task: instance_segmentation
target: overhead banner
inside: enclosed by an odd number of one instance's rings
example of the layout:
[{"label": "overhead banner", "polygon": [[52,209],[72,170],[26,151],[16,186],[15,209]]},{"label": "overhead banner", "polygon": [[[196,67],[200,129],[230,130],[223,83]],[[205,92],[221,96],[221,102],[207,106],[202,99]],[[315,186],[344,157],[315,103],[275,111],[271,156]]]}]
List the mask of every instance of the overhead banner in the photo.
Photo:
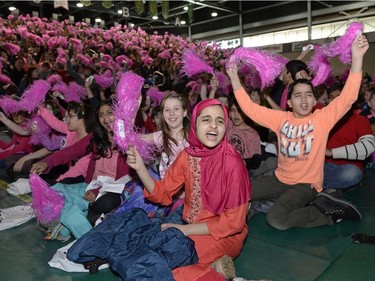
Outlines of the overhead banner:
[{"label": "overhead banner", "polygon": [[144,5],[143,0],[135,0],[134,2],[135,8],[135,12],[139,15],[143,13],[144,11]]},{"label": "overhead banner", "polygon": [[86,7],[91,5],[91,0],[80,0],[81,3],[85,6],[86,6]]},{"label": "overhead banner", "polygon": [[108,9],[111,8],[112,4],[112,1],[110,0],[102,0],[102,5],[103,7]]},{"label": "overhead banner", "polygon": [[164,0],[166,1],[162,1],[162,15],[164,20],[167,20],[169,16],[169,0]]},{"label": "overhead banner", "polygon": [[68,0],[54,0],[54,7],[55,9],[61,7],[67,10],[69,10]]},{"label": "overhead banner", "polygon": [[188,18],[188,22],[190,25],[193,21],[194,20],[193,15],[193,6],[190,2],[188,5],[188,12],[187,10]]},{"label": "overhead banner", "polygon": [[153,0],[152,0],[150,1],[149,2],[149,15],[152,16],[157,16],[157,1]]}]

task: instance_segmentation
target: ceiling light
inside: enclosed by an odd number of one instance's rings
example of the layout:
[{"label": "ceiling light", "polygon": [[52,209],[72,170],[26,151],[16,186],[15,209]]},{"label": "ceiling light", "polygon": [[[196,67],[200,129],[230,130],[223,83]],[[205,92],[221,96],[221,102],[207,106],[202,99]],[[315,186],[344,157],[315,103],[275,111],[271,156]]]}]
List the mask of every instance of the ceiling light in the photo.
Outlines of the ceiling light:
[{"label": "ceiling light", "polygon": [[10,7],[9,8],[10,11],[15,11],[16,9],[16,7],[12,6]]},{"label": "ceiling light", "polygon": [[183,10],[187,11],[188,10],[188,6],[185,6],[184,5]]},{"label": "ceiling light", "polygon": [[181,20],[180,22],[183,26],[184,24],[185,26],[186,22],[185,20]]},{"label": "ceiling light", "polygon": [[118,14],[122,14],[123,12],[120,8],[117,12]]},{"label": "ceiling light", "polygon": [[211,15],[213,17],[215,17],[219,14],[216,12],[212,12]]},{"label": "ceiling light", "polygon": [[100,18],[96,18],[95,21],[96,23],[100,23],[101,21],[101,19]]},{"label": "ceiling light", "polygon": [[152,16],[153,21],[154,20],[157,20],[158,18],[158,16]]},{"label": "ceiling light", "polygon": [[76,6],[80,8],[82,8],[84,5],[81,3],[77,3]]}]

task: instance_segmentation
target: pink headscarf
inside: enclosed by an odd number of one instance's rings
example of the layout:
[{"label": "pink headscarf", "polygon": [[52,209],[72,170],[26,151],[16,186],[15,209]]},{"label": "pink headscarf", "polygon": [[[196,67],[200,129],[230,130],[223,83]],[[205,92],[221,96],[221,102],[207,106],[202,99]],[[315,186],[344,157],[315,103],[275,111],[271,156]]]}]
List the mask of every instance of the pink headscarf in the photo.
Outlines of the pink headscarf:
[{"label": "pink headscarf", "polygon": [[228,124],[228,112],[224,105],[215,99],[206,99],[197,104],[194,109],[192,115],[191,129],[188,136],[188,141],[191,146],[186,148],[187,153],[192,156],[201,158],[200,164],[201,176],[200,180],[202,201],[206,209],[211,212],[216,214],[220,214],[226,209],[236,208],[250,200],[251,187],[249,177],[243,160],[234,148],[228,141],[225,135],[223,139],[215,148],[208,148],[201,143],[196,134],[196,120],[202,110],[209,106],[216,105],[220,105],[224,112],[226,127]]}]

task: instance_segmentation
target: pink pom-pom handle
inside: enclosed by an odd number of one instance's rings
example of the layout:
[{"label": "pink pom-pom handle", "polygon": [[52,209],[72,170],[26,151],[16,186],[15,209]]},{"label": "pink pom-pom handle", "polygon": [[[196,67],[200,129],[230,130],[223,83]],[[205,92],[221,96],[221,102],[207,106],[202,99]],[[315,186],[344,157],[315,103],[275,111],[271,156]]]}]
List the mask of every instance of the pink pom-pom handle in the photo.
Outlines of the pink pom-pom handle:
[{"label": "pink pom-pom handle", "polygon": [[50,188],[48,184],[36,174],[30,174],[29,181],[32,193],[32,207],[36,215],[38,221],[43,224],[47,224],[59,221],[61,211],[64,205],[64,200],[63,196],[58,193]]}]

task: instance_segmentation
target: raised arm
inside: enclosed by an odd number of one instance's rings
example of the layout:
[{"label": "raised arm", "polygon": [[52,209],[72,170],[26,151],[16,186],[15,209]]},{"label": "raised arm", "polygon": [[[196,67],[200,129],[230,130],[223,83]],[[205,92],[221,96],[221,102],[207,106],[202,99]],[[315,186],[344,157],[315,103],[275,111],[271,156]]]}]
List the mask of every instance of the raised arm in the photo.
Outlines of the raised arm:
[{"label": "raised arm", "polygon": [[0,112],[0,121],[16,134],[24,136],[30,135],[30,132],[23,127],[15,123],[8,118],[7,118],[3,112]]},{"label": "raised arm", "polygon": [[154,180],[149,173],[140,154],[136,148],[135,147],[131,147],[126,151],[127,157],[127,161],[128,165],[136,171],[138,175],[148,192],[151,193],[154,191],[155,184]]}]

